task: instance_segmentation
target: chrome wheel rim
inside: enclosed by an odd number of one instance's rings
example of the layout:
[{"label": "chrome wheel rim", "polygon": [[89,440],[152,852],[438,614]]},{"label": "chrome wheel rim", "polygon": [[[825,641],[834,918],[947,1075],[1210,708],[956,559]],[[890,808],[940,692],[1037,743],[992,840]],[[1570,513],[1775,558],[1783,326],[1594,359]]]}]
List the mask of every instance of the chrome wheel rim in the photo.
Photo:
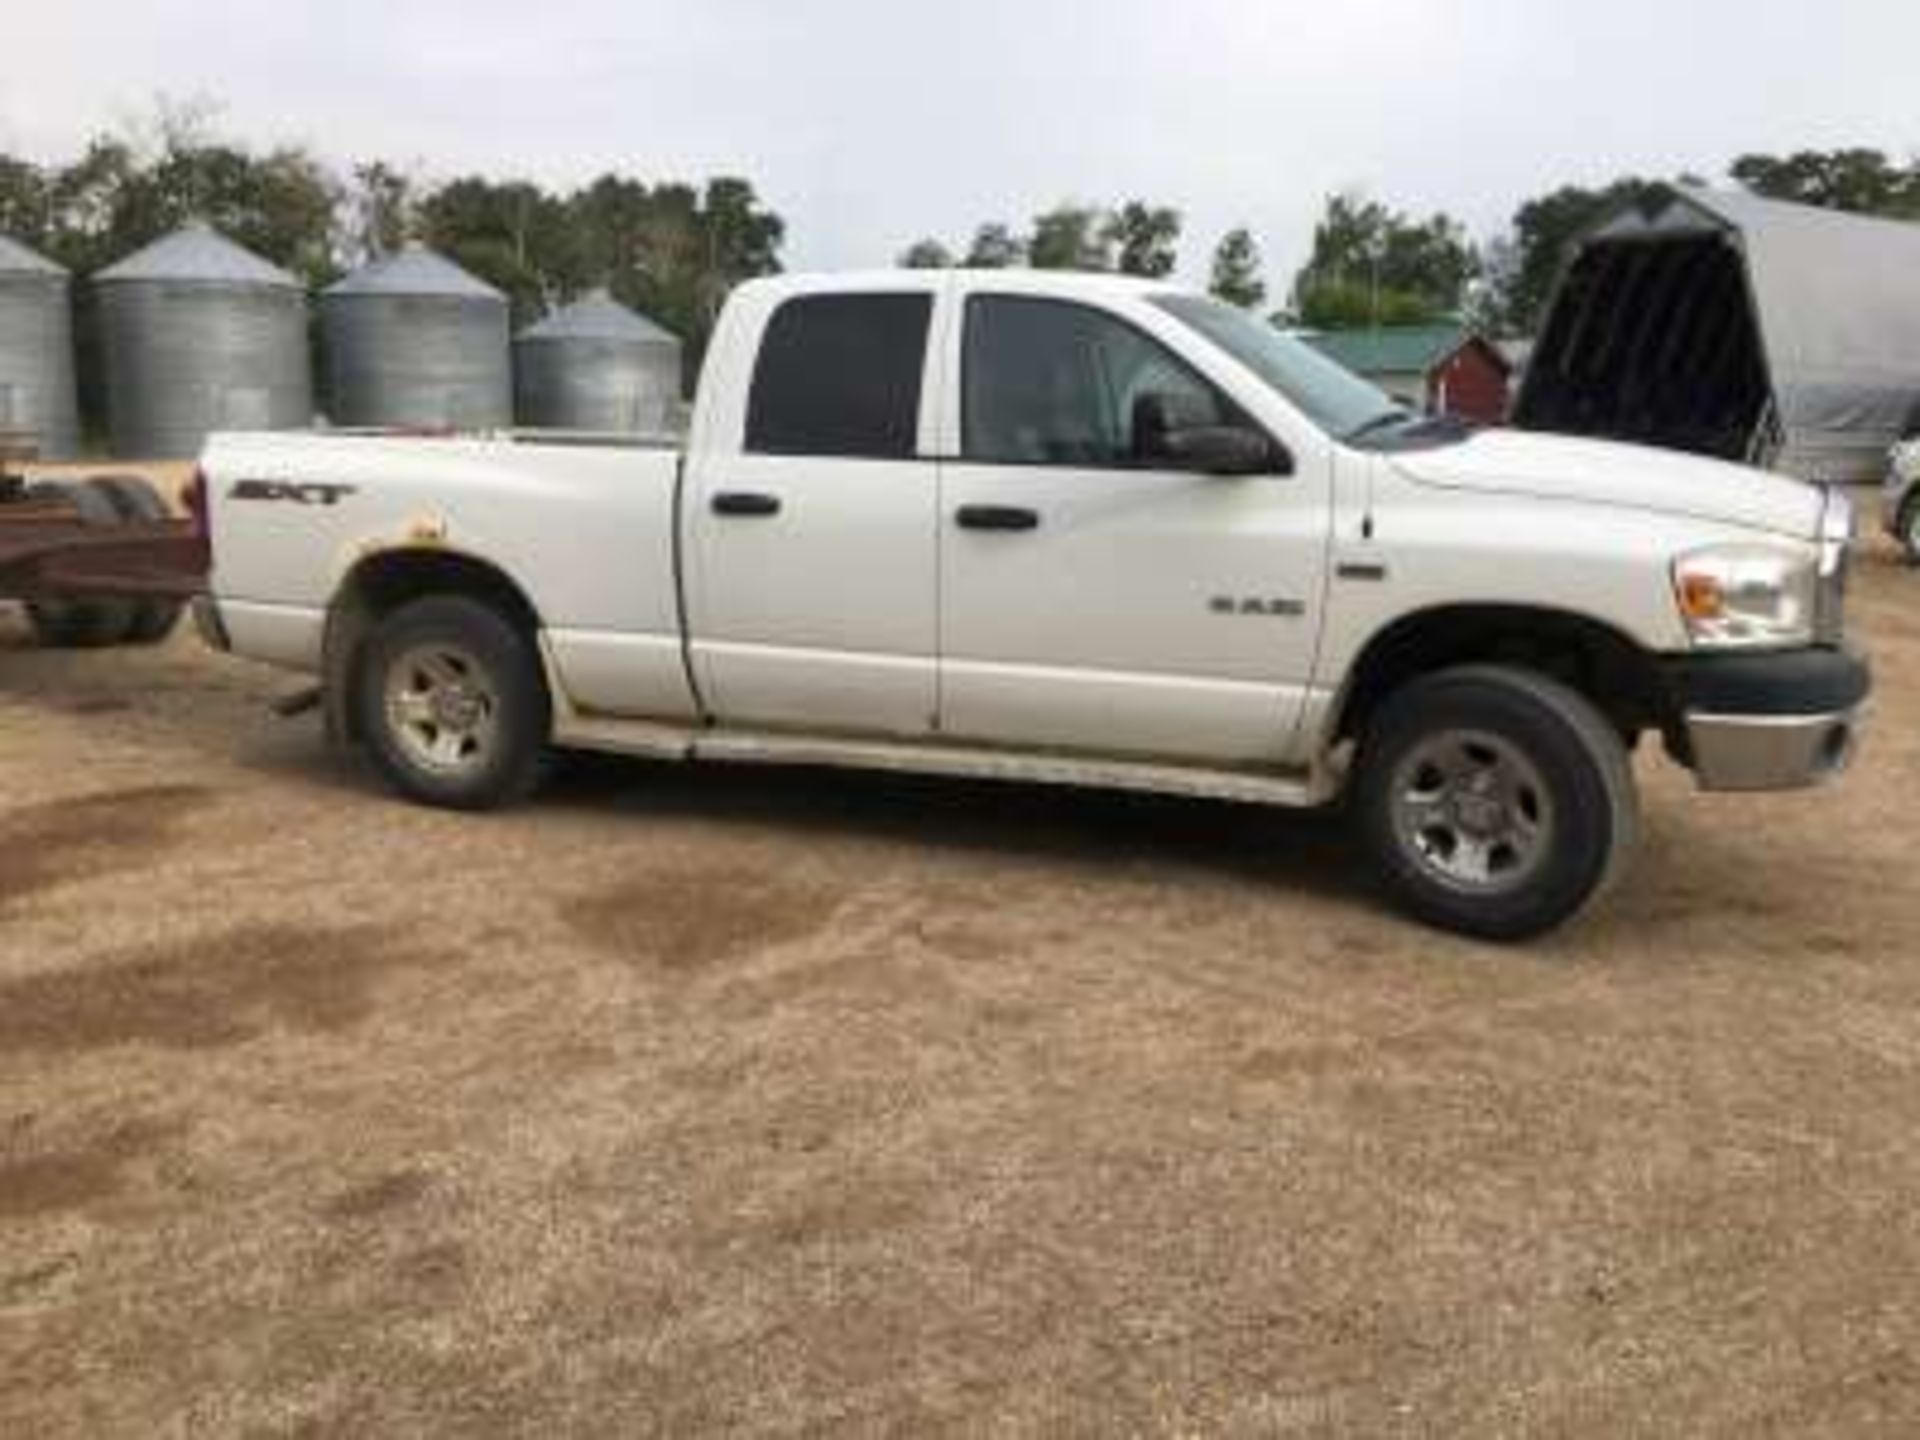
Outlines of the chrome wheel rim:
[{"label": "chrome wheel rim", "polygon": [[1555,819],[1547,786],[1535,764],[1511,742],[1485,731],[1447,730],[1422,740],[1403,757],[1392,778],[1392,823],[1397,844],[1422,872],[1450,889],[1478,896],[1508,893],[1527,884],[1545,863],[1553,842]]},{"label": "chrome wheel rim", "polygon": [[446,776],[461,775],[486,766],[493,756],[500,705],[497,690],[486,670],[470,652],[456,645],[440,643],[412,647],[394,659],[388,668],[383,691],[387,724],[407,760],[424,771]]}]

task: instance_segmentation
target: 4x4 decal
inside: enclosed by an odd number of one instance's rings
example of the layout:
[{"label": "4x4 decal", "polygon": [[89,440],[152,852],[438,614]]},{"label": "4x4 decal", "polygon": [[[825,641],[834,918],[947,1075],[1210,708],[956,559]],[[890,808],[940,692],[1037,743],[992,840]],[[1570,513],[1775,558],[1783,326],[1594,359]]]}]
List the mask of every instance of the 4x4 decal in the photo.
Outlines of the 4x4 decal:
[{"label": "4x4 decal", "polygon": [[251,479],[242,479],[235,482],[228,493],[228,498],[237,501],[284,502],[312,506],[333,507],[356,492],[356,487],[337,484]]}]

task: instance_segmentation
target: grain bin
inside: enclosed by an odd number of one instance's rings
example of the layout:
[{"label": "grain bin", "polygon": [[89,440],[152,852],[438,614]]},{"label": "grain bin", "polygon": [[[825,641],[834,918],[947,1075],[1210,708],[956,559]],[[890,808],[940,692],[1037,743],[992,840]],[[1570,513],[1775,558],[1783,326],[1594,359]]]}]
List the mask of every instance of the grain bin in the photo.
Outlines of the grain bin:
[{"label": "grain bin", "polygon": [[657,433],[668,429],[681,397],[681,343],[673,334],[619,304],[603,288],[524,330],[513,345],[518,418],[523,425],[566,430],[623,433]]},{"label": "grain bin", "polygon": [[310,425],[312,409],[305,292],[299,280],[201,224],[192,224],[163,238],[95,275],[112,446],[119,456],[157,459],[194,456],[210,431],[292,429]]},{"label": "grain bin", "polygon": [[327,356],[330,420],[342,426],[492,428],[512,424],[508,306],[503,295],[442,257],[414,244],[397,253],[370,265],[328,288],[321,300],[322,333]]},{"label": "grain bin", "polygon": [[11,442],[48,458],[68,458],[78,449],[78,426],[68,272],[17,242],[0,235],[0,433],[11,437]]}]

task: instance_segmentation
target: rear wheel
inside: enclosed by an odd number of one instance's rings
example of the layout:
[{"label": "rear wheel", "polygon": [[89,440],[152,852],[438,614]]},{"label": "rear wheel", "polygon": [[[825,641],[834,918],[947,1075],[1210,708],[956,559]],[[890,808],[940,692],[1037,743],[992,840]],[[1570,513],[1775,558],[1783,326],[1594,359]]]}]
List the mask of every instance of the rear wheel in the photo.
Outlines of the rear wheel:
[{"label": "rear wheel", "polygon": [[1435,926],[1483,939],[1516,942],[1566,924],[1602,895],[1626,867],[1638,837],[1637,800],[1627,756],[1616,730],[1583,696],[1557,682],[1526,670],[1474,665],[1419,678],[1389,700],[1371,727],[1361,754],[1356,813],[1364,839],[1396,901],[1413,916]]},{"label": "rear wheel", "polygon": [[530,638],[493,608],[463,596],[439,596],[408,603],[381,622],[364,645],[353,684],[356,715],[375,765],[395,789],[415,800],[447,808],[478,810],[506,805],[530,795],[541,777],[549,726],[549,702],[538,657]]},{"label": "rear wheel", "polygon": [[[143,477],[134,475],[104,475],[89,482],[106,491],[115,503],[124,520],[141,523],[170,519],[170,512],[156,488]],[[157,644],[169,637],[179,621],[184,606],[177,600],[154,599],[135,602],[126,637],[128,644]]]},{"label": "rear wheel", "polygon": [[[128,639],[139,609],[133,602],[114,598],[64,598],[29,602],[26,608],[39,643],[51,648],[97,648],[119,644]],[[44,498],[57,497],[69,503],[85,526],[112,527],[123,523],[124,515],[112,491],[91,481],[46,481],[33,487],[32,493]]]}]

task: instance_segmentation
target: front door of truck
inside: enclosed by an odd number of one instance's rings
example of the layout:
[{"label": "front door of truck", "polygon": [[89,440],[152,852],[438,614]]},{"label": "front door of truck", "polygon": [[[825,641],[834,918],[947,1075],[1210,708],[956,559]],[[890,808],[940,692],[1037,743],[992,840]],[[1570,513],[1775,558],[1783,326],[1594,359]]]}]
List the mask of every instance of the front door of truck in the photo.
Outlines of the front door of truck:
[{"label": "front door of truck", "polygon": [[950,349],[960,363],[957,459],[943,466],[940,525],[942,732],[953,739],[1212,763],[1257,764],[1283,761],[1310,681],[1324,576],[1327,494],[1323,461],[1300,455],[1293,474],[1209,475],[1144,458],[1139,431],[1143,397],[1201,427],[1252,424],[1219,389],[1145,329],[1097,306],[1032,295],[976,293],[965,301],[962,334]]},{"label": "front door of truck", "polygon": [[897,286],[742,301],[737,323],[761,335],[752,357],[736,357],[737,373],[711,373],[702,383],[745,394],[718,435],[696,433],[682,500],[691,661],[703,700],[713,716],[726,724],[887,736],[922,736],[934,727],[937,680],[937,464],[922,457],[922,414],[936,388],[927,376],[938,292],[930,283],[903,277]]}]

